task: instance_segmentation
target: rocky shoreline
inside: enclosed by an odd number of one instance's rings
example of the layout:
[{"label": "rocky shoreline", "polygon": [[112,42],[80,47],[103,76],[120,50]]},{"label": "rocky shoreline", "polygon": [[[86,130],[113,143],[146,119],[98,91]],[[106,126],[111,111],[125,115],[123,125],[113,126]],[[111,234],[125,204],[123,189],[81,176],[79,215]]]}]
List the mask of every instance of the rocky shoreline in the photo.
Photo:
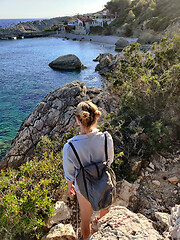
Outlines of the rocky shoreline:
[{"label": "rocky shoreline", "polygon": [[[134,183],[130,183],[125,180],[117,183],[117,198],[109,213],[100,220],[98,224],[93,222],[94,218],[92,220],[93,227],[98,231],[90,237],[91,240],[110,239],[135,239],[139,240],[144,239],[150,240],[171,239],[180,239],[179,233],[180,227],[179,221],[180,217],[180,206],[175,203],[180,195],[180,174],[178,170],[180,169],[180,161],[179,146],[170,153],[158,153],[143,163],[141,158],[135,160],[132,169],[139,176]],[[102,121],[105,115],[116,111],[117,106],[116,99],[105,91],[94,87],[86,87],[84,83],[78,81],[74,81],[49,93],[34,109],[30,115],[25,119],[12,143],[11,147],[4,158],[0,163],[0,169],[8,167],[18,168],[23,163],[31,159],[35,148],[43,136],[52,139],[57,136],[61,137],[75,126],[74,109],[80,101],[90,100],[100,108],[103,114]],[[78,211],[75,199],[69,199],[66,191],[63,196],[54,204],[55,214],[52,218],[48,219],[46,225],[48,229],[48,233],[41,240],[65,239],[65,237],[69,239],[77,239],[75,233],[77,229],[77,217]],[[69,209],[73,204],[74,210]]]},{"label": "rocky shoreline", "polygon": [[[70,33],[59,33],[52,36],[61,38],[74,40],[81,41],[90,41],[102,43],[106,44],[115,45],[115,44],[119,39],[121,37],[117,36],[112,36],[96,35],[91,35],[93,34],[85,35],[78,35]],[[126,38],[129,43],[132,42],[136,42],[137,40],[137,38]]]},{"label": "rocky shoreline", "polygon": [[27,37],[35,37],[42,36],[51,35],[55,33],[54,31],[46,32],[48,31],[44,32],[45,27],[46,28],[51,28],[54,24],[58,24],[62,22],[62,21],[66,19],[66,17],[57,17],[59,18],[55,18],[49,19],[39,20],[24,22],[18,24],[12,27],[6,28],[0,28],[0,39],[6,39],[14,37],[18,37],[22,36]]},{"label": "rocky shoreline", "polygon": [[[178,230],[180,226],[178,223],[180,216],[180,206],[175,204],[179,196],[180,178],[178,169],[180,169],[180,157],[178,147],[171,153],[157,154],[153,156],[143,164],[141,159],[135,160],[132,169],[139,177],[134,183],[130,183],[125,180],[117,183],[117,198],[109,213],[96,224],[92,221],[93,227],[98,231],[90,237],[91,240],[107,239],[151,239],[155,240],[166,239],[174,239],[170,236],[180,239]],[[72,129],[75,123],[75,119],[73,116],[74,109],[80,101],[91,100],[103,111],[102,121],[105,114],[115,112],[117,106],[115,98],[102,90],[94,87],[86,87],[83,82],[75,81],[51,92],[36,106],[31,114],[25,119],[12,143],[11,147],[4,158],[0,163],[0,168],[12,167],[17,168],[23,163],[31,159],[35,148],[43,136],[53,139],[57,136],[61,136]],[[56,237],[60,239],[66,236],[72,239],[77,239],[75,233],[77,229],[77,216],[72,215],[78,211],[75,199],[69,199],[67,192],[55,203],[55,215],[47,221],[47,227],[49,232],[41,239],[46,240],[52,240]],[[69,206],[74,204],[74,211],[70,210]]]}]

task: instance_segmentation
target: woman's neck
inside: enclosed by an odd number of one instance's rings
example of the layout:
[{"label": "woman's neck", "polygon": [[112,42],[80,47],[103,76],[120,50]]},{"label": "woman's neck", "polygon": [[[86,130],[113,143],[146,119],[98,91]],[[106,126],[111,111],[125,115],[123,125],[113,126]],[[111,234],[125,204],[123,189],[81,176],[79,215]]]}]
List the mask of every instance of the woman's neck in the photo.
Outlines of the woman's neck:
[{"label": "woman's neck", "polygon": [[80,128],[80,134],[87,134],[93,131],[94,127],[86,128],[81,125]]}]

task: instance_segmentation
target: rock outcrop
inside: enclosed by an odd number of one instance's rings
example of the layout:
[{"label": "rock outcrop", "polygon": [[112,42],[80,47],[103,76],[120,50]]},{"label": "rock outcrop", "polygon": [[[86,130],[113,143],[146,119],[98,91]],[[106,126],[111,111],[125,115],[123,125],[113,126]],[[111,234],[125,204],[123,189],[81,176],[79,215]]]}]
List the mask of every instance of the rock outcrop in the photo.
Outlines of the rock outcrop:
[{"label": "rock outcrop", "polygon": [[47,223],[46,224],[47,227],[50,228],[55,224],[57,224],[61,222],[62,220],[66,220],[70,218],[71,216],[71,211],[67,205],[62,201],[58,201],[58,203],[57,201],[54,207],[54,213],[52,217],[48,219]]},{"label": "rock outcrop", "polygon": [[51,229],[47,235],[42,238],[42,240],[61,240],[59,239],[64,240],[76,240],[76,236],[72,226],[71,224],[65,224],[59,223],[61,224],[56,225],[53,227]]},{"label": "rock outcrop", "polygon": [[175,239],[180,240],[180,205],[175,205],[174,209],[173,207],[171,213],[170,224],[169,231],[172,238],[173,239]]},{"label": "rock outcrop", "polygon": [[95,59],[94,60],[94,61],[98,61],[99,63],[94,70],[99,72],[99,74],[103,75],[116,69],[117,66],[120,60],[124,59],[123,52],[120,53],[116,54],[117,55],[113,55],[110,53],[101,54]]},{"label": "rock outcrop", "polygon": [[151,44],[155,42],[157,42],[162,38],[162,34],[158,34],[156,33],[152,30],[146,30],[142,32],[139,37],[137,41],[141,44],[143,45],[146,44]]},{"label": "rock outcrop", "polygon": [[54,26],[52,25],[62,24],[62,22],[67,20],[67,17],[59,17],[55,18],[47,19],[33,21],[23,22],[21,22],[15,26],[8,28],[0,28],[0,38],[3,37],[7,37],[16,36],[24,34],[35,33],[42,32],[47,28],[49,29]]},{"label": "rock outcrop", "polygon": [[125,47],[129,45],[129,43],[126,39],[121,37],[122,38],[118,38],[120,39],[115,43],[115,49],[116,51],[120,51]]},{"label": "rock outcrop", "polygon": [[121,206],[116,206],[111,209],[109,213],[99,220],[99,228],[98,232],[97,232],[90,237],[90,240],[119,240],[117,239],[125,240],[129,239],[138,240],[159,240],[164,239],[154,228],[152,222],[141,214],[136,214],[132,212],[126,208]]},{"label": "rock outcrop", "polygon": [[68,54],[68,55],[61,56],[56,59],[50,63],[49,64],[50,67],[55,69],[62,70],[80,70],[82,66],[82,64],[80,60],[77,56],[72,54]]},{"label": "rock outcrop", "polygon": [[41,140],[41,136],[46,136],[50,138],[57,136],[63,136],[63,134],[74,127],[76,122],[73,114],[76,107],[79,102],[87,100],[90,100],[103,110],[101,111],[113,112],[115,108],[116,104],[112,97],[108,93],[104,92],[100,89],[93,87],[86,87],[84,83],[78,81],[74,81],[66,85],[51,92],[37,105],[29,116],[25,119],[20,128],[16,136],[12,141],[12,145],[0,163],[0,169],[8,167],[16,168],[31,158],[33,151],[36,146]]}]

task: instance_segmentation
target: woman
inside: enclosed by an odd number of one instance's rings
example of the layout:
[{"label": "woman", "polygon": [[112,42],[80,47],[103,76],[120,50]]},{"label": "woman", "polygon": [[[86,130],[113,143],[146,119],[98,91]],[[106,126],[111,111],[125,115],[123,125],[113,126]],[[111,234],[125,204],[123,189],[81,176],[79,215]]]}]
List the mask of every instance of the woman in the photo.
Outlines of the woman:
[{"label": "woman", "polygon": [[[83,239],[88,238],[91,232],[90,223],[92,212],[92,208],[90,203],[87,199],[82,196],[76,183],[76,178],[78,171],[80,168],[79,164],[73,151],[68,142],[72,142],[80,158],[84,167],[90,163],[91,159],[95,162],[99,162],[99,160],[105,161],[105,140],[104,133],[100,132],[96,127],[97,121],[101,115],[101,113],[98,109],[93,103],[89,101],[85,101],[78,104],[75,114],[77,123],[80,127],[80,134],[68,140],[63,149],[63,165],[65,178],[67,181],[68,187],[68,191],[70,195],[75,195],[75,191],[76,193],[80,208],[81,224],[81,234]],[[108,163],[109,165],[112,163],[114,156],[114,151],[112,138],[110,134],[106,132],[107,138]],[[100,210],[100,218],[104,216],[109,210]]]}]

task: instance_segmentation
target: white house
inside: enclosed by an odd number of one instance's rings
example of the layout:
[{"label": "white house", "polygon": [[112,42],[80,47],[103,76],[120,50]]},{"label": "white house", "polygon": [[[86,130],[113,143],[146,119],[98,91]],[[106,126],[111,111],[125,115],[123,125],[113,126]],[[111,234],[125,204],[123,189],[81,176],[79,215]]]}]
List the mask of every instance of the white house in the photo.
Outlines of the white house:
[{"label": "white house", "polygon": [[93,14],[93,16],[92,16],[94,21],[92,22],[92,26],[99,26],[103,27],[105,23],[109,25],[111,22],[115,20],[115,15],[111,14],[108,9],[103,9],[103,10]]},{"label": "white house", "polygon": [[69,20],[68,23],[68,28],[72,30],[71,31],[75,34],[80,34],[85,35],[86,33],[86,31],[84,27],[83,21],[79,20],[81,19],[76,19],[74,20]]}]

